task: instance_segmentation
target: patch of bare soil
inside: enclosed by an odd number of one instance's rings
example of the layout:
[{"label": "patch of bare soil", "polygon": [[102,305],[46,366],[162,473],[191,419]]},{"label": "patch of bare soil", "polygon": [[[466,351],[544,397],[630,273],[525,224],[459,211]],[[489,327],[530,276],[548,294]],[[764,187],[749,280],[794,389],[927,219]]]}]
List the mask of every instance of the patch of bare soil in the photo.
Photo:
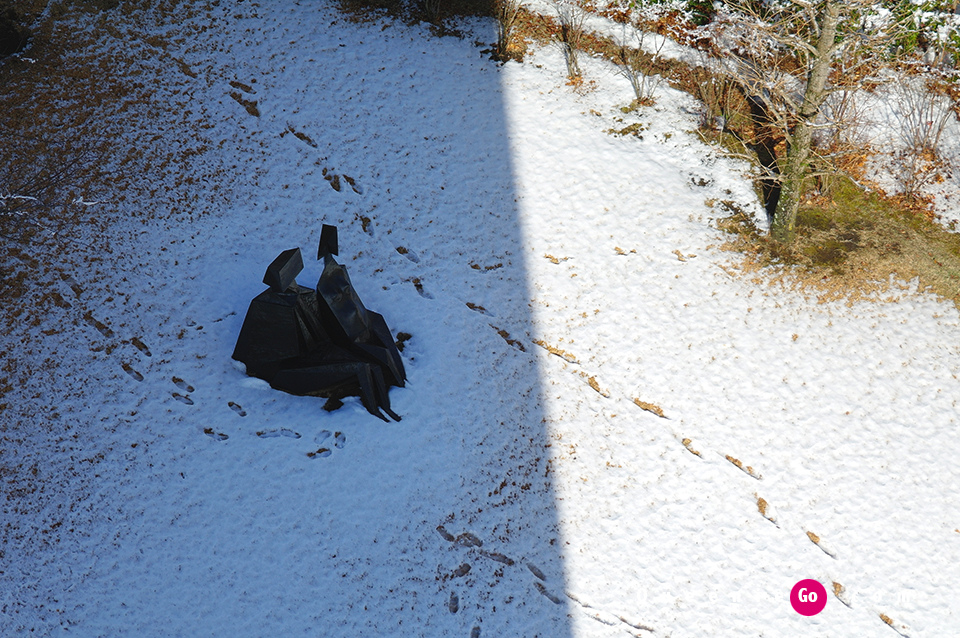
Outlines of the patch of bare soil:
[{"label": "patch of bare soil", "polygon": [[[167,216],[173,220],[189,199],[177,176],[209,141],[200,126],[187,130],[192,85],[208,82],[174,54],[191,41],[209,6],[205,1],[113,2],[106,0],[16,0],[31,30],[29,47],[15,55],[0,57],[0,297],[0,476],[6,515],[0,529],[0,587],[13,587],[16,603],[4,612],[14,619],[30,605],[16,592],[30,584],[17,575],[50,554],[50,547],[80,539],[84,522],[101,515],[86,490],[103,459],[120,451],[88,448],[91,437],[105,426],[73,415],[74,409],[104,394],[98,385],[114,379],[96,379],[86,367],[87,357],[98,357],[135,343],[114,329],[128,318],[108,316],[107,308],[123,306],[125,255],[116,251],[118,222]],[[26,616],[48,614],[54,623],[70,621],[52,599]],[[152,131],[176,126],[183,130],[181,145],[170,147]],[[140,373],[118,358],[115,375],[123,379]],[[152,199],[142,184],[170,183]],[[135,138],[136,131],[143,131],[136,145],[121,144]],[[44,593],[34,592],[25,597],[36,602]],[[153,206],[133,207],[130,202],[150,202]],[[146,33],[169,32],[169,39]],[[189,203],[203,207],[202,196]],[[37,20],[49,3],[45,19]]]}]

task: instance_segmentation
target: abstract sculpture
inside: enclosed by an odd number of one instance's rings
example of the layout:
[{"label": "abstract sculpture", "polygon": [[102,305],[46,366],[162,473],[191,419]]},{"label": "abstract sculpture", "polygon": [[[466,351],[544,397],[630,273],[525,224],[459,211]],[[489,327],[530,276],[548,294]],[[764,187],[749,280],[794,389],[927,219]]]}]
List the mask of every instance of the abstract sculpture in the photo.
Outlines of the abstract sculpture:
[{"label": "abstract sculpture", "polygon": [[304,269],[299,247],[284,251],[268,266],[263,282],[270,287],[250,303],[232,358],[244,363],[248,374],[266,380],[272,387],[292,394],[325,397],[338,400],[346,396],[359,396],[365,408],[372,414],[386,421],[380,410],[399,422],[400,418],[389,407],[388,386],[403,387],[406,378],[403,363],[383,316],[365,308],[349,279],[346,269],[332,257],[338,254],[337,227],[323,224],[317,259],[323,261],[324,268],[315,290],[298,285],[294,278]]}]

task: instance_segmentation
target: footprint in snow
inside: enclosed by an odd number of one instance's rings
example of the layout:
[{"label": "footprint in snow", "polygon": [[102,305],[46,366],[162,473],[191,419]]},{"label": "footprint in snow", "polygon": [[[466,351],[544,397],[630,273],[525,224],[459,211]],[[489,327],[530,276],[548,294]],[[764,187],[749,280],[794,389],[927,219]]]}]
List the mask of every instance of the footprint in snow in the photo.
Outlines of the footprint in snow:
[{"label": "footprint in snow", "polygon": [[[229,82],[231,87],[242,90],[246,93],[251,94],[256,94],[256,90],[255,90],[249,85],[242,82],[235,80]],[[255,79],[251,81],[254,83],[257,81]]]},{"label": "footprint in snow", "polygon": [[96,329],[106,338],[111,338],[114,333],[109,327],[98,320],[93,316],[91,311],[87,311],[83,316],[83,319],[90,325]]},{"label": "footprint in snow", "polygon": [[438,525],[436,529],[443,539],[449,542],[454,542],[457,538],[452,534],[442,525]]},{"label": "footprint in snow", "polygon": [[196,389],[194,387],[186,382],[182,378],[175,376],[172,377],[172,382],[181,390],[188,393],[192,392]]},{"label": "footprint in snow", "polygon": [[[334,434],[327,430],[321,430],[316,437],[316,442],[322,444],[333,435],[333,448],[341,449],[345,446],[345,436],[341,431]],[[325,458],[331,455],[332,451],[329,447],[323,446],[312,452],[306,453],[309,458]]]},{"label": "footprint in snow", "polygon": [[432,294],[426,291],[420,279],[415,277],[410,280],[414,285],[417,292],[423,297],[427,299],[432,299],[434,298]]},{"label": "footprint in snow", "polygon": [[171,395],[179,401],[187,405],[194,405],[194,401],[188,396],[182,395],[176,392]]},{"label": "footprint in snow", "polygon": [[152,354],[148,347],[144,343],[139,337],[133,337],[130,342],[133,345],[139,350],[146,356],[150,357]]},{"label": "footprint in snow", "polygon": [[227,434],[216,432],[211,428],[204,428],[203,432],[207,435],[216,440],[221,441],[228,439],[229,437]]},{"label": "footprint in snow", "polygon": [[232,401],[228,401],[228,406],[241,417],[245,417],[247,414],[245,410],[238,404]]},{"label": "footprint in snow", "polygon": [[491,316],[495,316],[481,305],[472,303],[470,302],[466,302],[467,307],[476,312],[486,315]]},{"label": "footprint in snow", "polygon": [[505,565],[510,566],[514,565],[514,560],[501,553],[497,552],[493,552],[481,549],[479,551],[480,555],[484,556],[490,559]]},{"label": "footprint in snow", "polygon": [[60,272],[60,278],[63,282],[67,283],[77,297],[80,297],[83,291],[83,290],[78,283],[70,274]]},{"label": "footprint in snow", "polygon": [[271,438],[282,437],[298,439],[302,437],[300,434],[292,430],[285,428],[271,430],[259,431],[256,433],[259,438]]},{"label": "footprint in snow", "polygon": [[483,543],[476,535],[470,532],[465,532],[456,537],[455,542],[460,545],[467,547],[481,547]]},{"label": "footprint in snow", "polygon": [[417,254],[403,246],[396,247],[398,253],[403,255],[413,263],[419,263],[419,258]]},{"label": "footprint in snow", "polygon": [[474,626],[476,627],[473,627],[470,634],[470,638],[480,638],[481,633],[480,631],[480,627],[478,626]]},{"label": "footprint in snow", "polygon": [[122,369],[136,381],[141,382],[144,380],[144,376],[127,363],[122,363],[121,365]]},{"label": "footprint in snow", "polygon": [[562,599],[553,594],[549,592],[543,584],[539,582],[535,582],[534,584],[537,590],[549,600],[554,603],[558,605],[562,603]]},{"label": "footprint in snow", "polygon": [[[465,532],[457,536],[455,536],[451,533],[442,525],[437,525],[436,530],[444,540],[462,546],[469,548],[481,548],[483,544],[481,540],[474,534],[470,532]],[[490,551],[485,549],[477,549],[480,555],[505,565],[510,566],[514,565],[515,561],[507,556],[499,552]],[[531,569],[536,569],[536,573],[542,574],[538,568],[534,567]]]},{"label": "footprint in snow", "polygon": [[447,606],[449,611],[455,615],[459,609],[459,597],[455,592],[451,592],[449,598]]},{"label": "footprint in snow", "polygon": [[546,581],[546,578],[542,571],[536,566],[528,562],[526,565],[530,572],[536,577],[542,581]]},{"label": "footprint in snow", "polygon": [[244,108],[248,114],[256,117],[260,117],[260,113],[257,100],[246,99],[239,91],[232,91],[228,95]]}]

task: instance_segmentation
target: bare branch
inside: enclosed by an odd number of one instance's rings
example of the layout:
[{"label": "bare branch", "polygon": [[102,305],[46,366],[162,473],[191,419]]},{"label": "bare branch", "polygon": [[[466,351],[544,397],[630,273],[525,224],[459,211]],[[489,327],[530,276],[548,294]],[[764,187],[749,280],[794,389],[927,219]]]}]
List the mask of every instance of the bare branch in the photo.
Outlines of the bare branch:
[{"label": "bare branch", "polygon": [[522,6],[521,0],[494,0],[494,5],[495,15],[497,22],[497,43],[496,52],[497,58],[501,61],[505,61],[509,58],[508,48],[511,36]]},{"label": "bare branch", "polygon": [[578,60],[581,40],[584,34],[583,25],[586,17],[586,13],[576,0],[554,0],[553,4],[557,12],[560,28],[557,34],[557,39],[565,58],[569,78],[578,78],[582,75]]}]

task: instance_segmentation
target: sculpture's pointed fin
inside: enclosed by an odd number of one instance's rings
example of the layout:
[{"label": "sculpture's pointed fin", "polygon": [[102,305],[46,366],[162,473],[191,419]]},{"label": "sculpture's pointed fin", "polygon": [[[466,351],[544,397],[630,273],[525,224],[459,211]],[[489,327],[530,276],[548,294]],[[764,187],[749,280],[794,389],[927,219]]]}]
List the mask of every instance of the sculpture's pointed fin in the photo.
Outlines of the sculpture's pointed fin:
[{"label": "sculpture's pointed fin", "polygon": [[326,254],[338,255],[338,231],[336,226],[323,224],[318,249],[318,254],[317,259],[321,261]]},{"label": "sculpture's pointed fin", "polygon": [[[378,392],[378,385],[376,375],[380,373],[379,368],[368,364],[363,366],[361,370],[357,375],[360,387],[360,395],[361,401],[368,412],[386,422],[389,422],[387,418],[383,416],[379,409]],[[379,382],[379,386],[383,385],[382,375],[380,375]]]}]

